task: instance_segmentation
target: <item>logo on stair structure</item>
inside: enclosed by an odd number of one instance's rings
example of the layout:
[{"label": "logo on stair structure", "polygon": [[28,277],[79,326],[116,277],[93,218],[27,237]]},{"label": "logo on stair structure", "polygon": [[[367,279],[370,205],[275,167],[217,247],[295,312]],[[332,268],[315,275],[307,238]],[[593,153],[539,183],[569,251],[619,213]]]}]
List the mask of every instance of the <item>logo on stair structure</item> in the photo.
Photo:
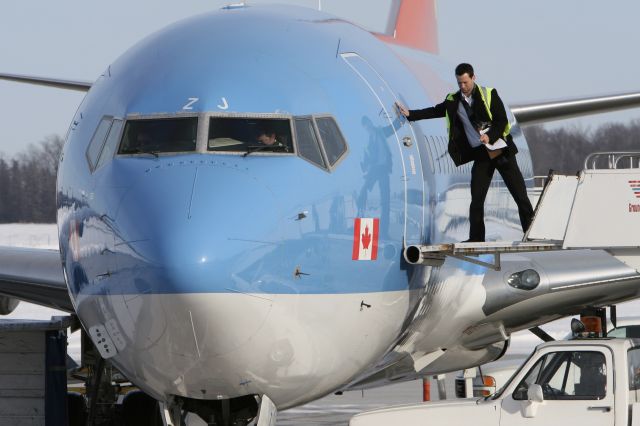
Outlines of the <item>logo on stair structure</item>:
[{"label": "logo on stair structure", "polygon": [[[640,180],[629,180],[628,183],[636,198],[640,198]],[[640,204],[636,204],[630,203],[628,204],[629,212],[635,212],[640,213]]]}]

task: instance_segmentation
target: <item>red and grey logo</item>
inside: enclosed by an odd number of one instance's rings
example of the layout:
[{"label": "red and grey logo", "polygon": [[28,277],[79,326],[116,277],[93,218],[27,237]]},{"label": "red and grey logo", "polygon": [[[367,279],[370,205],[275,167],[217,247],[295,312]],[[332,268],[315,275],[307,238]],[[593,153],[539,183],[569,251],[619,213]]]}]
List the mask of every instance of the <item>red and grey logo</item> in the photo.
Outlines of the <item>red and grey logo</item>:
[{"label": "red and grey logo", "polygon": [[[629,180],[628,183],[636,198],[640,198],[640,180]],[[635,204],[629,203],[628,206],[629,212],[640,213],[640,204]]]},{"label": "red and grey logo", "polygon": [[631,190],[633,191],[636,198],[640,198],[640,180],[630,180],[629,182],[628,180]]}]

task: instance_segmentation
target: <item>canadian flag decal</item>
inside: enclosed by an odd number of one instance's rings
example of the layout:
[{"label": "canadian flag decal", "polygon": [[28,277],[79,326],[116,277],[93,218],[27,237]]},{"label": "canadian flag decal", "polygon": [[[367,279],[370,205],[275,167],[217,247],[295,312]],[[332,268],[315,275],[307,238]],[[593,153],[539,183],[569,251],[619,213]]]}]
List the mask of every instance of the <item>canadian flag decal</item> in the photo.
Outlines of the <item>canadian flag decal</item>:
[{"label": "canadian flag decal", "polygon": [[352,257],[353,260],[377,260],[379,223],[379,218],[355,218],[354,225],[354,237]]}]

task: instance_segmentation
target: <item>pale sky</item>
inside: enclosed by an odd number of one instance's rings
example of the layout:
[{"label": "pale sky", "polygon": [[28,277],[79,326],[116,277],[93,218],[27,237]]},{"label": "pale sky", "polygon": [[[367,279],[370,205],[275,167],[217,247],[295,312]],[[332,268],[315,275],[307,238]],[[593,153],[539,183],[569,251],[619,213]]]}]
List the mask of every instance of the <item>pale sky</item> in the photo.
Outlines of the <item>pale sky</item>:
[{"label": "pale sky", "polygon": [[[640,14],[640,2],[633,0],[610,2],[591,0],[539,0],[532,2],[505,0],[449,0],[437,2],[438,28],[441,56],[453,66],[464,61],[473,63],[480,82],[497,88],[508,103],[516,103],[640,90],[640,81],[635,74],[640,61],[636,46],[640,35],[637,19]],[[218,8],[231,0],[152,0],[96,2],[83,0],[22,0],[3,3],[0,9],[0,72],[19,73],[61,78],[93,81],[125,50],[146,35],[182,18]],[[11,155],[51,134],[65,135],[70,121],[82,98],[82,93],[0,81],[0,152]],[[385,24],[391,0],[321,0],[322,10],[337,14],[370,29],[381,29]],[[586,126],[611,120],[626,122],[640,116],[640,109],[627,112],[606,114],[597,118],[566,121],[565,126]],[[291,3],[309,7],[318,7],[318,0],[283,0],[279,3]],[[266,0],[249,0],[249,4],[274,3]]]}]

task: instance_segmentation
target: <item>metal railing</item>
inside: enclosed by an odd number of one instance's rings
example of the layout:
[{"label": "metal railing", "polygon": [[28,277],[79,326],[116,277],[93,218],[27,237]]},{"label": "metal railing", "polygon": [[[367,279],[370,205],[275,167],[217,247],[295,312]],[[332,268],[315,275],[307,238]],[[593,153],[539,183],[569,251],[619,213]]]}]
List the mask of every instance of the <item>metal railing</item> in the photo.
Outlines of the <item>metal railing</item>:
[{"label": "metal railing", "polygon": [[640,151],[618,152],[610,151],[612,152],[595,152],[588,155],[585,160],[584,165],[584,169],[627,169],[640,168]]}]

